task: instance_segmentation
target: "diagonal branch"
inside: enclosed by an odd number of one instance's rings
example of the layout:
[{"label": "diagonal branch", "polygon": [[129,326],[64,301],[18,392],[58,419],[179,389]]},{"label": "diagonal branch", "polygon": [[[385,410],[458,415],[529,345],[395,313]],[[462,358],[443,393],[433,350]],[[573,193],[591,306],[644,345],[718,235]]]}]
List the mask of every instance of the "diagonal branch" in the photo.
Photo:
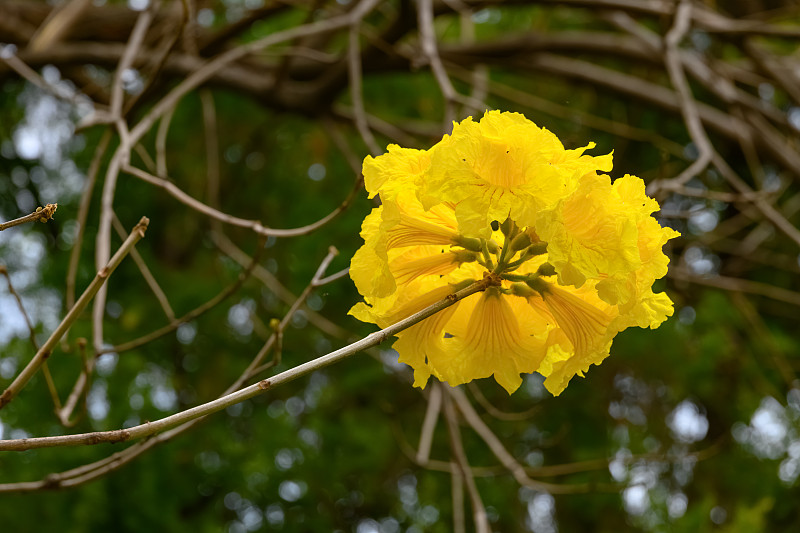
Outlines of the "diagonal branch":
[{"label": "diagonal branch", "polygon": [[258,220],[249,220],[224,213],[192,197],[170,181],[150,174],[131,165],[125,165],[121,170],[164,190],[177,200],[191,208],[214,219],[227,224],[248,229],[261,236],[288,237],[293,237],[305,235],[322,227],[348,208],[361,189],[362,179],[359,177],[350,193],[341,204],[328,214],[315,222],[301,227],[284,229],[267,228]]},{"label": "diagonal branch", "polygon": [[31,213],[22,217],[4,223],[0,223],[0,231],[29,222],[38,221],[45,222],[51,219],[57,208],[57,204],[47,204],[44,208],[39,207]]},{"label": "diagonal branch", "polygon": [[420,440],[415,460],[419,463],[424,463],[428,461],[430,457],[430,452],[433,439],[433,434],[441,410],[442,398],[442,394],[441,387],[437,385],[431,388],[428,400],[428,404],[421,429]]},{"label": "diagonal branch", "polygon": [[125,429],[60,436],[4,440],[0,441],[0,451],[21,451],[38,448],[82,445],[103,443],[116,443],[149,436],[222,410],[230,406],[259,395],[272,388],[289,382],[339,361],[368,348],[378,345],[388,338],[471,295],[484,290],[492,280],[488,278],[479,281],[388,327],[373,333],[358,341],[333,352],[307,362],[254,384],[211,401],[161,419]]},{"label": "diagonal branch", "polygon": [[[451,443],[451,449],[459,471],[461,480],[465,482],[470,498],[473,510],[476,533],[490,533],[491,530],[484,505],[476,486],[473,474],[464,449],[456,411],[453,406],[452,395],[448,394],[444,398],[445,416]],[[436,384],[442,388],[446,385]]]},{"label": "diagonal branch", "polygon": [[56,344],[104,284],[123,259],[144,235],[149,222],[149,218],[143,217],[133,229],[128,238],[109,261],[107,265],[98,272],[93,280],[56,329],[38,351],[33,358],[18,376],[7,388],[0,397],[0,410],[9,403],[29,381],[51,354]]},{"label": "diagonal branch", "polygon": [[448,391],[450,396],[455,400],[459,410],[466,421],[488,446],[492,452],[508,470],[519,484],[537,490],[558,493],[562,487],[533,480],[527,475],[524,468],[506,449],[498,437],[483,421],[460,389],[453,388]]}]

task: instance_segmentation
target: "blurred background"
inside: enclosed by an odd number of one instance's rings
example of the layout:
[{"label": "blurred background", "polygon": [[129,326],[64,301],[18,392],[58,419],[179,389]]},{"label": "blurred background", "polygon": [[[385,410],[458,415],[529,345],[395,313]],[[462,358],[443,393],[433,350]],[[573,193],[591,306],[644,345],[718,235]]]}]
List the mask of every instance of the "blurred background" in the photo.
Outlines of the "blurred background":
[{"label": "blurred background", "polygon": [[[201,531],[336,531],[362,533],[481,531],[481,511],[492,531],[725,531],[797,531],[800,526],[800,335],[800,5],[796,1],[544,0],[285,0],[1,0],[0,5],[0,223],[58,202],[55,219],[0,231],[0,388],[11,383],[142,216],[150,218],[149,229],[30,383],[0,413],[0,439],[118,429],[165,417],[336,349],[375,330],[345,314],[360,297],[344,271],[359,244],[360,222],[374,205],[361,187],[360,161],[392,144],[428,149],[458,120],[491,109],[521,112],[574,149],[596,141],[592,154],[614,153],[613,177],[638,174],[662,207],[658,220],[684,234],[669,244],[670,274],[656,285],[675,301],[675,315],[656,331],[628,330],[615,339],[611,357],[553,399],[534,374],[510,397],[491,379],[450,390],[432,383],[423,391],[411,387],[411,370],[397,363],[388,343],[186,426],[137,442],[0,453],[0,522],[4,531]],[[317,274],[332,245],[340,252]]]}]

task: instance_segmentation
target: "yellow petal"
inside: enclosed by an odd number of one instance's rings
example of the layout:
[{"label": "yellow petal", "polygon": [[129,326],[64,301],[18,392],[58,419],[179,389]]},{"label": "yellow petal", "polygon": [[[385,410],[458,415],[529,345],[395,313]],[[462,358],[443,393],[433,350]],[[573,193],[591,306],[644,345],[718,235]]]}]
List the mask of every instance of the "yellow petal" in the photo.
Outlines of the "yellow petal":
[{"label": "yellow petal", "polygon": [[669,297],[664,293],[653,293],[650,286],[641,290],[641,292],[635,300],[628,302],[620,309],[620,316],[616,319],[612,325],[613,329],[622,330],[628,327],[636,326],[638,327],[655,329],[669,317],[673,315],[673,303]]},{"label": "yellow petal", "polygon": [[426,212],[412,192],[405,191],[398,194],[395,199],[384,204],[385,209],[381,229],[387,234],[387,247],[392,248],[419,245],[427,245],[432,244],[445,245],[452,244],[453,240],[458,234],[456,227],[455,214],[452,208],[446,205],[439,205]]},{"label": "yellow petal", "polygon": [[[397,322],[410,316],[443,299],[454,292],[452,285],[436,280],[417,280],[420,282],[409,287],[410,289],[401,294],[397,301],[394,302],[394,312],[386,317],[383,324],[379,323],[382,328]],[[439,286],[435,286],[438,282]]]},{"label": "yellow petal", "polygon": [[397,284],[405,284],[421,276],[436,275],[442,276],[451,272],[458,267],[454,254],[444,247],[440,246],[418,246],[405,251],[390,261],[390,269]]},{"label": "yellow petal", "polygon": [[400,191],[408,188],[428,167],[430,163],[430,155],[428,151],[405,148],[394,145],[388,145],[388,152],[377,157],[367,156],[363,164],[363,171],[365,187],[369,193],[368,197],[372,198],[380,191],[383,202],[389,200]]},{"label": "yellow petal", "polygon": [[551,284],[548,289],[542,292],[542,297],[548,309],[573,346],[576,356],[581,357],[607,345],[609,340],[608,331],[613,317],[572,293]]},{"label": "yellow petal", "polygon": [[[546,377],[545,386],[554,396],[561,393],[574,375],[583,375],[592,364],[599,364],[609,353],[612,338],[616,332],[611,326],[616,314],[612,307],[605,312],[596,306],[603,305],[587,288],[582,296],[552,285],[546,290],[541,291],[543,301],[559,327],[558,332],[552,332],[548,341],[548,355],[540,371]],[[594,305],[583,298],[595,299]],[[565,338],[569,344],[564,343]]]},{"label": "yellow petal", "polygon": [[556,267],[561,284],[579,287],[588,279],[595,279],[619,273],[627,275],[640,267],[637,220],[617,201],[608,176],[584,175],[578,189],[554,209],[542,213],[536,227],[537,232],[543,240],[547,241],[549,261]]},{"label": "yellow petal", "polygon": [[492,375],[509,393],[519,387],[522,373],[537,371],[546,376],[545,386],[557,396],[572,379],[607,357],[614,335],[630,326],[657,328],[674,310],[668,295],[652,293],[653,282],[666,274],[669,260],[661,247],[679,233],[661,226],[652,215],[659,204],[646,196],[643,181],[629,174],[613,182],[602,173],[612,170],[612,154],[593,156],[585,154],[595,143],[567,151],[555,135],[518,114],[489,111],[478,122],[469,118],[454,126],[453,133],[426,152],[391,145],[385,155],[364,160],[364,177],[370,197],[380,194],[383,205],[366,218],[361,233],[365,243],[351,260],[351,275],[364,299],[349,312],[359,319],[386,327],[452,293],[452,284],[488,274],[480,262],[454,263],[450,247],[465,238],[506,239],[489,224],[509,218],[530,235],[532,242],[546,242],[546,251],[517,266],[514,279],[533,276],[545,262],[552,275],[539,295],[531,296],[515,284],[513,293],[529,297],[510,296],[511,280],[477,294],[399,334],[395,345],[401,360],[415,368],[415,386],[423,386],[431,374],[453,385]]},{"label": "yellow petal", "polygon": [[[430,169],[420,177],[420,198],[427,209],[442,202],[470,202],[470,208],[461,210],[459,218],[459,231],[468,236],[488,237],[488,224],[495,219],[504,220],[508,215],[540,209],[564,195],[566,174],[562,173],[549,161],[565,150],[556,136],[518,114],[489,111],[478,123],[469,118],[454,126],[453,134],[445,137],[431,156]],[[476,216],[474,223],[467,223],[470,214]],[[527,226],[527,221],[520,219],[519,223]]]},{"label": "yellow petal", "polygon": [[395,289],[396,285],[389,267],[386,251],[386,236],[379,230],[382,223],[383,206],[374,209],[365,219],[362,225],[361,235],[366,243],[358,249],[351,260],[349,273],[360,293],[366,296],[385,296],[392,293]]},{"label": "yellow petal", "polygon": [[410,365],[414,370],[414,386],[424,388],[431,373],[431,369],[428,364],[429,359],[442,359],[442,346],[445,326],[457,308],[457,303],[401,332],[397,335],[398,339],[393,345],[399,356],[398,361]]},{"label": "yellow petal", "polygon": [[466,328],[453,322],[448,332],[453,336],[444,339],[443,357],[431,357],[429,364],[436,375],[450,384],[455,385],[494,375],[496,381],[510,393],[514,392],[522,382],[520,374],[535,372],[545,355],[544,342],[532,335],[532,331],[522,326],[512,305],[516,305],[520,310],[524,305],[524,300],[503,295],[497,288],[489,288],[481,295],[472,296],[474,304]]}]

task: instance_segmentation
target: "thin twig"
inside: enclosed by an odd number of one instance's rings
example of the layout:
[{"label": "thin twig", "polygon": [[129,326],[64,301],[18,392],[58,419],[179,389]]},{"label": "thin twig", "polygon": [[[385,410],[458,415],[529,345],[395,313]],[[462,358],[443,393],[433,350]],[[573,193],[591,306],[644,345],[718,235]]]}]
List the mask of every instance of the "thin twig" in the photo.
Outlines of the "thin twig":
[{"label": "thin twig", "polygon": [[[298,298],[292,292],[285,288],[283,284],[268,270],[260,265],[255,265],[252,275],[261,282],[282,301],[292,307]],[[352,334],[305,305],[302,308],[306,314],[309,322],[326,334],[342,340],[350,338]],[[239,248],[226,236],[222,232],[212,231],[211,236],[213,242],[220,250],[242,266],[248,265],[252,260],[246,253]],[[321,284],[333,281],[330,276],[318,282]],[[341,272],[333,275],[335,276],[341,274]]]},{"label": "thin twig", "polygon": [[668,180],[667,186],[671,185],[682,186],[708,166],[712,158],[714,150],[702,124],[696,103],[690,89],[682,66],[678,48],[679,43],[689,30],[692,16],[692,4],[687,0],[681,0],[676,11],[674,24],[667,34],[664,41],[665,47],[664,51],[666,68],[671,81],[677,92],[680,102],[681,112],[693,142],[698,151],[698,157],[694,162],[677,176]]},{"label": "thin twig", "polygon": [[0,397],[0,410],[15,397],[42,365],[51,354],[54,347],[66,331],[96,294],[123,259],[143,236],[150,221],[144,216],[140,221],[133,229],[130,235],[114,255],[105,267],[98,271],[94,279],[48,339],[41,347],[30,362],[6,389]]},{"label": "thin twig", "polygon": [[441,409],[442,399],[442,392],[440,386],[433,386],[428,397],[428,404],[424,418],[420,434],[420,439],[416,455],[416,459],[418,463],[423,463],[428,461],[430,456],[431,447],[433,440],[433,435]]},{"label": "thin twig", "polygon": [[349,26],[355,21],[361,19],[378,4],[378,0],[362,0],[358,5],[345,15],[322,20],[276,32],[265,37],[230,50],[218,56],[195,71],[156,104],[131,132],[132,137],[136,142],[143,137],[150,129],[156,120],[173,107],[190,91],[200,85],[211,77],[223,67],[246,56],[274,45],[301,37],[322,34],[337,29]]},{"label": "thin twig", "polygon": [[256,267],[264,249],[264,238],[262,238],[257,247],[257,251],[253,256],[250,263],[239,273],[236,280],[208,301],[166,325],[136,339],[108,348],[104,348],[96,352],[97,356],[107,353],[120,353],[131,350],[148,343],[175,330],[181,325],[197,318],[220,303],[238,290]]},{"label": "thin twig", "polygon": [[509,412],[503,411],[494,406],[484,395],[476,382],[470,382],[467,386],[472,394],[481,406],[492,416],[500,420],[515,421],[525,420],[529,418],[536,412],[540,410],[540,406],[536,405],[522,412]]},{"label": "thin twig", "polygon": [[454,104],[457,99],[457,93],[450,80],[439,56],[433,21],[434,17],[432,0],[417,0],[420,41],[422,50],[429,63],[434,76],[445,99],[444,112],[444,130],[449,132],[455,119],[455,108]]},{"label": "thin twig", "polygon": [[[217,118],[213,95],[211,91],[203,88],[199,93],[202,108],[204,129],[205,146],[207,169],[206,167],[208,204],[212,207],[218,209],[219,205],[220,169],[219,142],[217,132]],[[168,175],[165,167],[163,172],[158,173],[163,176]]]},{"label": "thin twig", "polygon": [[156,148],[156,174],[162,176],[168,176],[166,143],[168,131],[176,108],[172,108],[162,117],[157,128],[155,144]]},{"label": "thin twig", "polygon": [[479,281],[388,327],[373,333],[363,339],[330,353],[307,362],[269,378],[214,400],[161,419],[124,429],[72,435],[4,440],[0,441],[0,451],[21,451],[38,448],[95,444],[103,442],[116,443],[149,436],[219,411],[238,403],[259,395],[272,388],[289,382],[332,364],[370,347],[378,345],[388,338],[446,308],[466,297],[484,290],[492,280],[487,279]]},{"label": "thin twig", "polygon": [[[283,333],[294,315],[304,304],[316,284],[324,274],[335,256],[339,253],[335,247],[330,246],[326,257],[322,260],[310,282],[280,321],[272,325],[273,333],[242,374],[240,381],[244,383],[260,373],[280,363],[282,347]],[[263,365],[258,366],[271,349],[274,354],[272,361]]]},{"label": "thin twig", "polygon": [[107,127],[103,133],[96,148],[87,172],[87,176],[82,195],[77,218],[78,230],[70,255],[66,281],[66,300],[67,308],[71,308],[75,301],[75,286],[78,268],[90,203],[101,161],[111,139],[112,135],[112,129]]},{"label": "thin twig", "polygon": [[248,220],[224,213],[190,196],[170,181],[157,177],[130,165],[124,165],[121,170],[151,184],[160,187],[176,199],[189,207],[214,219],[227,224],[248,229],[261,236],[288,237],[294,237],[309,234],[322,227],[348,208],[357,194],[361,187],[361,181],[359,180],[348,196],[339,206],[327,215],[313,223],[298,228],[282,229],[266,228],[259,220]]},{"label": "thin twig", "polygon": [[63,36],[67,34],[79,17],[90,4],[90,0],[67,0],[56,5],[31,38],[27,46],[32,52],[35,52],[48,49],[62,39]]},{"label": "thin twig", "polygon": [[117,119],[122,118],[123,96],[123,76],[131,67],[139,49],[140,49],[153,16],[149,8],[141,12],[132,31],[124,53],[114,74],[111,91],[111,95],[110,112],[113,119]]},{"label": "thin twig", "polygon": [[156,173],[157,169],[156,167],[156,163],[150,155],[145,147],[141,143],[137,143],[133,148],[133,152],[137,154],[141,159],[144,164],[148,169],[151,173]]},{"label": "thin twig", "polygon": [[[169,321],[174,321],[176,317],[173,310],[170,305],[167,297],[142,258],[138,251],[135,248],[131,250],[131,256],[147,284],[155,296]],[[115,231],[123,241],[128,237],[127,233],[115,213],[112,220]]]},{"label": "thin twig", "polygon": [[349,266],[339,271],[315,282],[314,286],[317,287],[322,286],[347,277],[349,273]]},{"label": "thin twig", "polygon": [[459,468],[453,468],[451,472],[451,491],[453,511],[453,533],[465,533],[465,522],[464,495],[464,478]]},{"label": "thin twig", "polygon": [[[120,135],[120,143],[113,155],[107,168],[101,196],[100,217],[99,225],[95,240],[95,266],[99,269],[107,262],[110,255],[111,243],[111,225],[115,192],[121,166],[126,163],[130,156],[132,139],[125,132],[125,127],[120,118],[117,122],[117,130]],[[101,286],[94,300],[92,311],[93,350],[97,353],[103,348],[103,321],[105,309],[107,290],[105,286]]]},{"label": "thin twig", "polygon": [[361,51],[359,37],[360,19],[350,27],[349,34],[348,57],[348,65],[349,85],[356,127],[359,133],[372,155],[377,156],[382,152],[369,128],[365,114],[364,104],[362,90]]},{"label": "thin twig", "polygon": [[57,208],[57,204],[47,204],[44,208],[39,207],[31,213],[22,217],[4,223],[0,223],[0,231],[2,231],[12,227],[27,223],[36,221],[45,222],[51,219]]},{"label": "thin twig", "polygon": [[752,327],[745,329],[754,338],[758,345],[763,347],[771,356],[773,361],[774,366],[783,379],[788,391],[792,389],[797,381],[797,376],[790,363],[784,351],[769,330],[763,319],[751,302],[741,293],[733,293],[732,298],[736,308]]},{"label": "thin twig", "polygon": [[[37,341],[33,324],[25,308],[20,296],[13,286],[11,278],[5,265],[0,264],[0,272],[6,279],[9,292],[14,298],[29,331],[29,338],[35,352],[39,350],[39,345]],[[58,411],[61,407],[59,396],[54,382],[46,362],[44,362],[42,368],[43,374],[56,411]]]},{"label": "thin twig", "polygon": [[12,54],[7,55],[0,53],[0,61],[4,62],[13,70],[23,78],[34,85],[60,99],[69,103],[74,104],[79,102],[78,95],[68,90],[63,85],[55,85],[48,82],[37,72],[29,66],[16,55]]},{"label": "thin twig", "polygon": [[726,276],[706,276],[696,275],[683,268],[671,268],[667,275],[670,278],[695,284],[708,286],[735,292],[740,292],[758,295],[795,305],[800,306],[800,293],[761,282]]},{"label": "thin twig", "polygon": [[[773,225],[800,246],[800,230],[795,226],[771,204],[763,199],[755,199],[753,204]],[[724,158],[716,153],[713,156],[713,162],[715,166],[726,180],[730,183],[733,188],[743,194],[751,194],[754,192],[737,174],[730,166]]]},{"label": "thin twig", "polygon": [[[472,506],[476,533],[490,533],[491,529],[483,502],[478,491],[463,445],[461,434],[458,423],[457,414],[453,406],[452,395],[444,394],[444,412],[450,437],[451,449],[462,478],[465,482]],[[437,383],[437,386],[443,387],[445,386]]]},{"label": "thin twig", "polygon": [[483,421],[474,409],[462,391],[456,388],[448,389],[449,394],[455,401],[461,413],[466,421],[487,445],[492,452],[509,471],[520,485],[539,490],[558,493],[560,486],[533,480],[529,478],[525,470],[505,448],[500,440],[494,433]]}]

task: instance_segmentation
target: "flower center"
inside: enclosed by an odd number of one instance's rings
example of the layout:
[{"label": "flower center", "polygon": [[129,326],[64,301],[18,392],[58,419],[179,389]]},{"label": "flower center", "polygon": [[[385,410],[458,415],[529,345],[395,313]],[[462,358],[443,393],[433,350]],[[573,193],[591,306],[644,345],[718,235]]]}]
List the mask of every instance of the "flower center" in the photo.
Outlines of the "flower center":
[{"label": "flower center", "polygon": [[534,231],[526,228],[519,228],[513,220],[507,218],[503,223],[493,222],[491,227],[495,232],[500,231],[503,236],[503,246],[498,245],[494,239],[470,238],[459,236],[453,239],[454,245],[465,248],[463,253],[472,252],[469,261],[476,261],[486,269],[485,276],[491,276],[498,280],[506,280],[514,282],[526,282],[537,279],[542,276],[551,276],[555,274],[554,268],[548,263],[543,263],[535,270],[529,267],[525,273],[515,273],[527,262],[547,252],[547,243],[541,241]]}]

